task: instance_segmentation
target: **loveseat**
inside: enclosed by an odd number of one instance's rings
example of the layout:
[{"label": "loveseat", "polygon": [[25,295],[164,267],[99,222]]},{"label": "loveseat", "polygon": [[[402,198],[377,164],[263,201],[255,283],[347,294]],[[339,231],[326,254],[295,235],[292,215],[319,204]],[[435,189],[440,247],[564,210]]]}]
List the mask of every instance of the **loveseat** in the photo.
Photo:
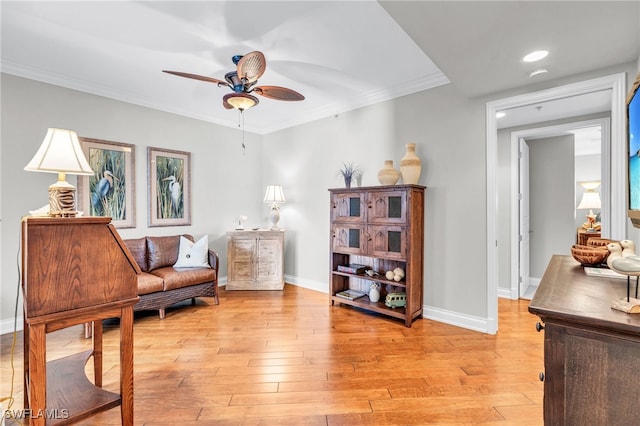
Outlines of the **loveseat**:
[{"label": "loveseat", "polygon": [[[195,297],[214,297],[215,304],[219,304],[218,293],[218,274],[219,260],[216,252],[205,247],[208,254],[208,267],[174,267],[178,259],[181,242],[181,235],[153,237],[149,236],[140,238],[123,240],[125,244],[131,253],[139,268],[137,282],[139,301],[134,307],[134,311],[151,310],[158,310],[161,319],[165,318],[165,309],[178,302],[189,299],[195,304]],[[195,241],[191,235],[182,235],[191,242]]]},{"label": "loveseat", "polygon": [[[194,305],[196,297],[213,297],[215,304],[219,304],[218,291],[218,275],[219,259],[216,252],[208,249],[208,243],[206,237],[193,244],[194,239],[190,234],[183,235],[155,237],[148,236],[140,238],[123,240],[136,263],[134,267],[137,274],[137,284],[139,300],[134,306],[134,311],[153,310],[158,310],[161,319],[165,318],[165,309],[178,302],[191,299]],[[200,244],[202,255],[201,265],[189,267],[174,267],[180,257],[186,255],[187,259],[192,252],[179,253],[183,247],[189,246],[181,241],[182,236],[196,247]],[[92,328],[90,323],[85,323],[85,337],[89,338],[92,334]]]}]

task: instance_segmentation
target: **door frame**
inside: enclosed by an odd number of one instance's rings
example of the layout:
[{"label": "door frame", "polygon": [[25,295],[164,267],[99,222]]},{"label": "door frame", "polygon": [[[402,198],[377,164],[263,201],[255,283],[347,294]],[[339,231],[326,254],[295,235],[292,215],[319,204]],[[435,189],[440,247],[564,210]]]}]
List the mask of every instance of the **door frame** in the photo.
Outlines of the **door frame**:
[{"label": "door frame", "polygon": [[603,235],[609,235],[609,230],[612,229],[611,194],[609,190],[611,179],[610,161],[611,157],[610,128],[610,118],[604,117],[601,118],[568,123],[553,126],[535,127],[512,132],[510,141],[511,157],[511,189],[510,193],[511,207],[511,250],[510,254],[511,262],[511,274],[510,299],[516,299],[522,295],[522,289],[519,285],[519,281],[522,259],[520,259],[519,238],[520,233],[519,186],[520,173],[519,142],[521,138],[526,141],[531,139],[557,136],[578,128],[601,126],[601,183],[600,192],[602,203],[602,227]]},{"label": "door frame", "polygon": [[[487,333],[494,334],[498,331],[498,273],[497,205],[498,199],[497,176],[497,123],[496,114],[499,110],[514,108],[557,99],[605,90],[612,90],[611,103],[611,186],[617,190],[611,194],[611,205],[625,212],[626,199],[625,192],[626,185],[625,181],[626,171],[624,161],[626,156],[625,151],[625,72],[611,75],[540,91],[487,102],[486,107],[486,182],[487,274],[486,278],[487,286]],[[624,238],[626,213],[619,217],[620,213],[612,211],[612,219],[616,222],[611,231],[611,238]]]}]

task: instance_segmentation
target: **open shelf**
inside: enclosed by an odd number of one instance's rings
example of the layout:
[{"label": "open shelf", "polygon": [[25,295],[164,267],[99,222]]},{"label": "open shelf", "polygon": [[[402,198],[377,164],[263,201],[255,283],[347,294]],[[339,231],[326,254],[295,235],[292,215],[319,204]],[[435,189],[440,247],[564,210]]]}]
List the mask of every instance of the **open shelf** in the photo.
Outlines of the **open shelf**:
[{"label": "open shelf", "polygon": [[404,281],[397,282],[393,280],[388,280],[385,278],[379,278],[383,276],[379,275],[374,277],[371,277],[365,274],[355,274],[338,271],[331,272],[335,275],[340,275],[340,276],[356,278],[377,282],[386,285],[390,285],[398,287],[406,288],[406,285]]}]

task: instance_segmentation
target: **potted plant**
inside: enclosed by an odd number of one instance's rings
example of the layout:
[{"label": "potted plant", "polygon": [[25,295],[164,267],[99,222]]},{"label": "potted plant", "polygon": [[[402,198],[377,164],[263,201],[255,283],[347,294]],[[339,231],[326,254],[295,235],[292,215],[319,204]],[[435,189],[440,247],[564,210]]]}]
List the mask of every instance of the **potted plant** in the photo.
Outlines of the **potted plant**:
[{"label": "potted plant", "polygon": [[360,171],[357,165],[351,162],[347,163],[343,163],[343,167],[338,171],[338,175],[341,175],[344,179],[345,187],[350,188],[352,179],[356,178],[360,175]]}]

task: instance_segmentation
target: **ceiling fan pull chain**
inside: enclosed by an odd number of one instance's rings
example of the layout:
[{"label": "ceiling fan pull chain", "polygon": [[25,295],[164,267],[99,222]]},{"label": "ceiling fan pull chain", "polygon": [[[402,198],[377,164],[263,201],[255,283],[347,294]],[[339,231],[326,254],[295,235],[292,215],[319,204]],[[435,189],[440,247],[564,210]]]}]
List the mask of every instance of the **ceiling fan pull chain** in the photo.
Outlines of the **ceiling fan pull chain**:
[{"label": "ceiling fan pull chain", "polygon": [[243,151],[243,156],[245,155],[246,151],[245,140],[244,123],[244,119],[243,110],[239,110],[239,122],[238,127],[241,128],[242,136],[242,142],[241,146]]}]

